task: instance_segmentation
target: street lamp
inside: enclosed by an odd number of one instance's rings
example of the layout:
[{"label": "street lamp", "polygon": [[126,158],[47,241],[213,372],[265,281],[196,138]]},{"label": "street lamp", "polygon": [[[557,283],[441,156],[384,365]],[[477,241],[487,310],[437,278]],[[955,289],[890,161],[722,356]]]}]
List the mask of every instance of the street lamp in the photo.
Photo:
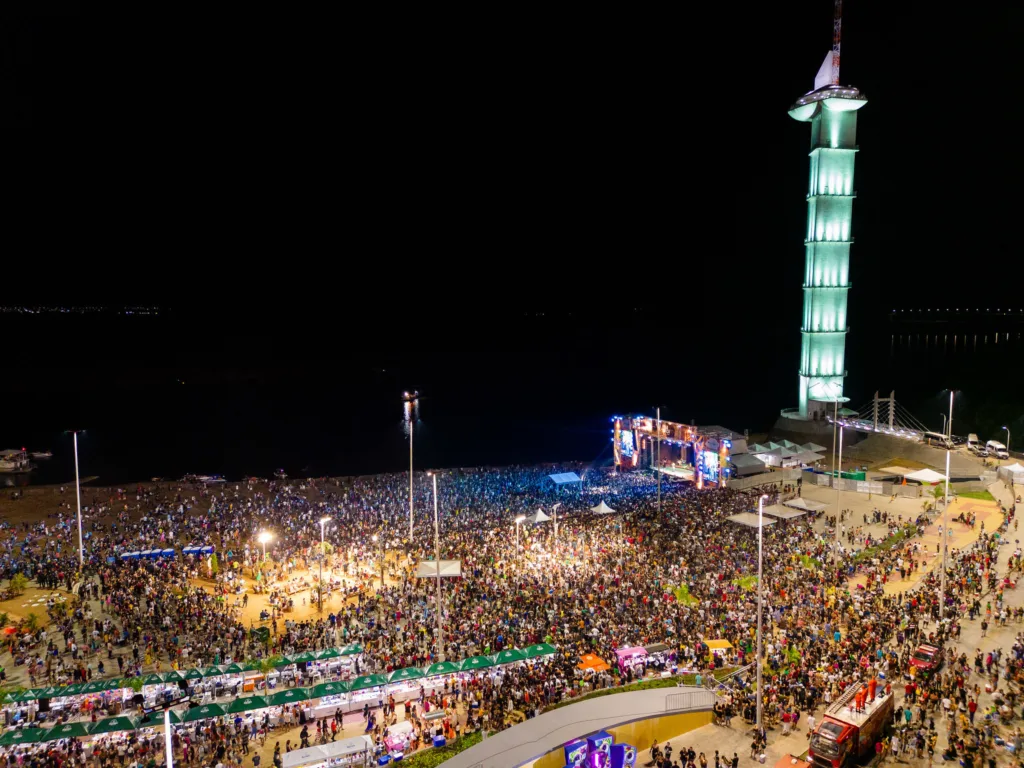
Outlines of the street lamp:
[{"label": "street lamp", "polygon": [[519,555],[520,546],[519,533],[519,528],[522,522],[526,519],[524,515],[519,515],[515,518],[516,528],[516,545],[517,559]]},{"label": "street lamp", "polygon": [[[385,543],[382,537],[380,537],[381,550],[380,554],[381,570],[381,589],[385,588],[384,587],[385,553]],[[372,535],[373,542],[377,543],[379,538],[377,534]]]},{"label": "street lamp", "polygon": [[442,604],[439,544],[439,521],[437,487],[437,476],[435,472],[430,472],[433,484],[433,495],[435,518],[435,541],[436,585],[437,639],[437,653],[438,661],[444,661],[444,649],[442,629],[442,615],[441,608]]},{"label": "street lamp", "polygon": [[756,652],[757,680],[756,725],[759,736],[762,728],[762,694],[763,690],[762,681],[762,613],[763,591],[762,582],[763,560],[763,505],[768,496],[764,494],[758,498],[758,571],[757,584],[758,590],[757,613],[757,648]]},{"label": "street lamp", "polygon": [[947,430],[945,476],[945,496],[942,516],[941,531],[941,545],[942,559],[940,580],[939,613],[940,631],[944,616],[945,608],[947,553],[949,534],[947,528],[947,513],[949,501],[949,485],[952,426],[952,419],[954,391],[950,390],[950,398],[949,415],[946,421]]},{"label": "street lamp", "polygon": [[408,421],[409,427],[410,449],[409,488],[409,533],[410,545],[413,539],[414,525],[413,480],[413,449],[414,427],[415,423],[414,412],[410,407]]},{"label": "street lamp", "polygon": [[326,515],[319,520],[321,531],[321,542],[319,562],[319,577],[318,600],[318,612],[322,612],[323,590],[323,581],[322,570],[323,560],[325,556],[325,525],[332,519]]},{"label": "street lamp", "polygon": [[1007,437],[1006,448],[1008,453],[1009,453],[1010,445],[1010,431],[1007,426],[1003,426],[1002,429],[1004,429],[1007,433]]},{"label": "street lamp", "polygon": [[557,508],[562,505],[560,502],[553,505],[553,526],[554,538],[553,551],[557,552],[558,527],[557,514]]},{"label": "street lamp", "polygon": [[81,503],[79,468],[77,445],[77,435],[80,431],[84,432],[84,430],[70,430],[73,436],[74,454],[76,485],[77,519],[79,551],[80,569],[84,567],[84,552],[82,530]]},{"label": "street lamp", "polygon": [[264,531],[259,534],[258,541],[262,544],[263,550],[263,561],[266,561],[266,543],[272,539],[272,534],[266,531]]}]

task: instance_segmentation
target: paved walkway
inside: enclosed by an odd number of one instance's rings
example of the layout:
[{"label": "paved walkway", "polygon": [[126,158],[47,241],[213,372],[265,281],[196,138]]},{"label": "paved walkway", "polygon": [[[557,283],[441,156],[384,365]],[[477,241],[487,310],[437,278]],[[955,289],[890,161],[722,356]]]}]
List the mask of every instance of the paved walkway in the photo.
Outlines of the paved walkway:
[{"label": "paved walkway", "polygon": [[[731,758],[734,752],[740,757],[741,764],[757,764],[749,757],[753,729],[737,717],[730,728],[713,725],[706,726],[671,740],[676,754],[680,748],[692,746],[698,754],[703,751],[713,767],[715,750],[724,758]],[[980,618],[970,622],[965,615],[961,622],[962,629],[960,641],[953,647],[973,658],[975,647],[985,652],[999,648],[1008,651],[1018,633],[1024,631],[1024,625],[1008,623],[1006,627],[990,627],[986,637],[981,637]],[[800,729],[787,736],[782,735],[781,727],[769,731],[766,765],[772,766],[790,756],[800,757],[807,749],[806,713],[802,713]],[[954,529],[954,541],[966,543],[977,539],[980,534],[980,522],[972,531],[956,523]],[[1016,534],[1011,527],[1008,544],[1002,547],[996,569],[997,573],[1004,574]],[[989,491],[1007,507],[1013,503],[1010,491],[998,483],[990,486]],[[1005,594],[1006,605],[1014,607],[1024,605],[1024,585]],[[947,747],[946,727],[943,723],[937,721],[938,738],[935,761],[940,762],[939,753]],[[918,768],[928,766],[928,756],[920,760],[905,753],[899,761]],[[996,753],[997,764],[1007,766],[1015,763],[1008,752],[998,749]],[[984,689],[984,679],[972,672],[967,681],[971,686],[978,682]],[[1000,519],[991,516],[992,524],[986,523],[986,531],[990,531],[1002,523],[1000,513],[996,512]],[[991,705],[991,697],[983,692],[979,700],[979,709]],[[903,591],[917,582],[897,582],[895,591]],[[896,706],[903,702],[902,686],[896,686]],[[819,722],[824,711],[820,708],[812,713]],[[938,540],[937,527],[932,544],[932,553]],[[645,753],[637,764],[646,763],[649,758]]]}]

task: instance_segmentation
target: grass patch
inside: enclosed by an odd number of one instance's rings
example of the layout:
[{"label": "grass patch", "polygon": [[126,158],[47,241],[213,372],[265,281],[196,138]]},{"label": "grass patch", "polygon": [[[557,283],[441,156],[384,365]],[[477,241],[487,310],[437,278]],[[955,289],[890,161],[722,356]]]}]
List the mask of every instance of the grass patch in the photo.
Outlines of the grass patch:
[{"label": "grass patch", "polygon": [[960,498],[965,498],[979,500],[990,501],[995,502],[996,500],[994,496],[988,491],[965,491],[955,494]]},{"label": "grass patch", "polygon": [[906,525],[896,533],[888,537],[875,546],[862,550],[854,556],[854,562],[858,562],[876,557],[880,554],[891,549],[916,534],[917,529],[915,525]]},{"label": "grass patch", "polygon": [[403,760],[402,765],[411,768],[433,768],[450,759],[482,741],[482,735],[479,731],[461,736],[443,747],[431,748],[419,751]]}]

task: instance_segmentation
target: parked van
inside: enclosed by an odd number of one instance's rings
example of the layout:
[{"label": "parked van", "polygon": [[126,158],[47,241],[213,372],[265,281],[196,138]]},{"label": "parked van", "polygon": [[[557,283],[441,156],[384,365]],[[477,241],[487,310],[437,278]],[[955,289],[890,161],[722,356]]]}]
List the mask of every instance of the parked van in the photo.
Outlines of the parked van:
[{"label": "parked van", "polygon": [[979,446],[980,442],[977,433],[969,433],[966,444],[968,449],[972,452]]},{"label": "parked van", "polygon": [[926,432],[924,435],[924,442],[928,445],[951,449],[955,448],[953,443],[944,433]]},{"label": "parked van", "polygon": [[989,456],[994,456],[1000,459],[1009,459],[1008,449],[1000,442],[993,440],[991,440],[986,443],[986,448]]}]

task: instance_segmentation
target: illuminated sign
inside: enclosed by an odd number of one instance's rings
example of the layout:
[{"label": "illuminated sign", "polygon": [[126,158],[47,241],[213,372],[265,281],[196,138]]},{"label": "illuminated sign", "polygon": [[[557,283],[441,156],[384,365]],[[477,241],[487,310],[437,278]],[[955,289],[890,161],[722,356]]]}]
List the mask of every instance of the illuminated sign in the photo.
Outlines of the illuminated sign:
[{"label": "illuminated sign", "polygon": [[718,452],[710,450],[703,450],[700,456],[700,469],[702,476],[706,482],[718,482],[720,470],[720,461]]},{"label": "illuminated sign", "polygon": [[589,751],[589,746],[587,740],[583,739],[579,739],[564,746],[565,762],[567,768],[582,768],[586,761]]}]

